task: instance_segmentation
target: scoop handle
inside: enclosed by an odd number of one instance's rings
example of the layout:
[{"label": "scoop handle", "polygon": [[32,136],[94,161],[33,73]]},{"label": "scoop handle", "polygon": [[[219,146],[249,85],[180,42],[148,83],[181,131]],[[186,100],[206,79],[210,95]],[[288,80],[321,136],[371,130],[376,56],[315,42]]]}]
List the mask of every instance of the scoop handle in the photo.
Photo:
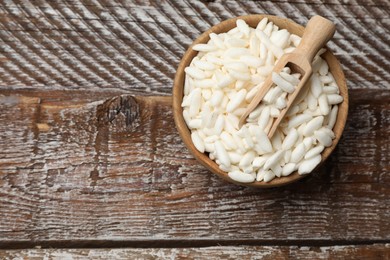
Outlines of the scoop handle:
[{"label": "scoop handle", "polygon": [[310,64],[317,53],[333,36],[335,32],[336,28],[335,24],[329,20],[323,17],[316,15],[311,18],[308,22],[304,31],[303,36],[299,45],[295,51],[301,55],[306,56]]}]

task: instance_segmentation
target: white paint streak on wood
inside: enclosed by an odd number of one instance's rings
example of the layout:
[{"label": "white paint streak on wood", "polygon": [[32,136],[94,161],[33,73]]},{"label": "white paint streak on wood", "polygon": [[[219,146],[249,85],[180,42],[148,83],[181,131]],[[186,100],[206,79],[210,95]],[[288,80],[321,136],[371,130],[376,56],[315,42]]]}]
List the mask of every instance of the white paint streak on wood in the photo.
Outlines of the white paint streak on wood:
[{"label": "white paint streak on wood", "polygon": [[170,93],[176,68],[184,51],[199,34],[220,21],[234,16],[252,13],[269,13],[287,17],[303,24],[315,13],[326,16],[338,25],[338,33],[329,45],[344,66],[349,87],[353,89],[385,89],[390,78],[390,73],[385,69],[390,66],[389,55],[386,44],[390,39],[387,8],[389,3],[385,1],[375,5],[370,2],[356,4],[337,1],[326,2],[319,6],[316,2],[295,3],[264,1],[260,2],[248,1],[215,1],[208,3],[196,1],[165,1],[161,3],[128,1],[112,3],[106,2],[94,2],[87,4],[76,2],[69,3],[45,1],[23,3],[24,9],[15,1],[6,1],[0,13],[4,19],[0,21],[1,38],[0,52],[5,57],[5,62],[0,63],[0,70],[4,72],[0,80],[0,85],[12,89],[30,88],[51,90],[55,89],[116,90],[136,90],[140,93],[151,93],[166,94]]},{"label": "white paint streak on wood", "polygon": [[4,250],[0,251],[0,256],[4,259],[62,259],[153,259],[189,259],[206,258],[211,260],[220,259],[273,259],[277,260],[284,259],[346,259],[385,259],[389,257],[390,244],[375,244],[373,245],[345,246],[315,247],[277,246],[225,246],[198,248],[135,248],[113,249],[34,249],[12,250]]}]

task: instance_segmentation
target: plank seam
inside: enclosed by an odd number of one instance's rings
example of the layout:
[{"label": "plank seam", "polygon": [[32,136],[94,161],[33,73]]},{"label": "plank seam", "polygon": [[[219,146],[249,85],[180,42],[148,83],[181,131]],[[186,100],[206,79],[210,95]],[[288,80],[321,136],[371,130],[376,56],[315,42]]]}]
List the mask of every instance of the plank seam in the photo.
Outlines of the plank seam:
[{"label": "plank seam", "polygon": [[50,248],[63,249],[98,248],[178,248],[201,247],[226,246],[286,246],[309,247],[320,247],[343,246],[371,245],[380,244],[390,244],[390,239],[360,240],[229,240],[185,239],[180,240],[97,240],[67,240],[49,241],[45,240],[39,241],[0,241],[0,249],[15,249]]}]

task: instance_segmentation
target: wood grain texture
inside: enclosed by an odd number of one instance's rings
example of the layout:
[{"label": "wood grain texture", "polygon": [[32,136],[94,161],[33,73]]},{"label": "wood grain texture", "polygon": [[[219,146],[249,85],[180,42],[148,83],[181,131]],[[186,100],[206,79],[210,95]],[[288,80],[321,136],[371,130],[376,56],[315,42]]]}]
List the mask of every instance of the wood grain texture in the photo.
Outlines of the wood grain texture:
[{"label": "wood grain texture", "polygon": [[343,137],[332,156],[315,175],[290,186],[281,189],[257,190],[229,184],[207,171],[195,161],[185,148],[174,126],[170,97],[131,97],[127,95],[111,99],[82,92],[55,92],[5,91],[0,100],[0,123],[0,231],[0,244],[12,246],[12,241],[30,242],[31,246],[63,241],[93,241],[119,241],[131,244],[131,241],[184,241],[205,241],[210,244],[238,241],[257,244],[268,243],[310,244],[386,242],[390,239],[389,169],[390,91],[356,90],[350,96],[351,111]]},{"label": "wood grain texture", "polygon": [[25,88],[50,90],[57,89],[79,89],[93,91],[119,90],[147,94],[170,94],[175,70],[184,52],[191,42],[207,29],[225,19],[241,15],[257,13],[265,13],[289,18],[304,25],[311,16],[319,14],[333,21],[337,26],[337,33],[329,46],[344,66],[349,87],[353,89],[385,89],[389,87],[390,74],[387,69],[390,65],[390,2],[385,0],[377,1],[346,1],[336,0],[320,1],[316,0],[240,1],[227,0],[205,1],[192,0],[180,1],[173,0],[157,1],[123,1],[119,0],[55,1],[40,0],[34,1],[15,0],[0,2],[0,87],[11,89]]},{"label": "wood grain texture", "polygon": [[266,246],[262,247],[258,246],[254,247],[249,246],[231,247],[184,248],[166,249],[159,248],[137,249],[41,249],[19,250],[8,250],[0,251],[0,257],[5,260],[12,259],[78,259],[144,259],[208,259],[212,260],[219,259],[259,259],[268,260],[300,259],[304,260],[321,259],[343,260],[345,259],[354,260],[363,260],[367,259],[374,260],[390,259],[390,244],[376,244],[366,246],[346,246],[324,247],[285,247],[287,246],[272,247]]},{"label": "wood grain texture", "polygon": [[[81,249],[0,251],[0,258],[31,258],[73,256],[77,259],[89,256],[105,258],[114,254],[120,258],[139,255],[151,259],[166,256],[192,257],[201,253],[210,258],[229,257],[234,254],[245,257],[279,259],[305,257],[309,259],[359,257],[374,259],[388,258],[390,235],[390,185],[390,90],[390,48],[390,2],[386,0],[308,0],[244,1],[222,0],[208,1],[186,0],[143,1],[139,0],[0,0],[0,248],[61,247],[157,247],[148,249]],[[176,67],[186,49],[203,31],[225,19],[251,13],[263,13],[284,16],[304,25],[314,13],[336,22],[337,32],[329,46],[343,65],[350,90],[350,111],[346,129],[338,147],[326,164],[315,175],[282,189],[258,190],[228,184],[205,170],[188,153],[174,127],[170,96]],[[190,248],[217,245],[225,247]],[[189,247],[176,249],[160,247]]]}]

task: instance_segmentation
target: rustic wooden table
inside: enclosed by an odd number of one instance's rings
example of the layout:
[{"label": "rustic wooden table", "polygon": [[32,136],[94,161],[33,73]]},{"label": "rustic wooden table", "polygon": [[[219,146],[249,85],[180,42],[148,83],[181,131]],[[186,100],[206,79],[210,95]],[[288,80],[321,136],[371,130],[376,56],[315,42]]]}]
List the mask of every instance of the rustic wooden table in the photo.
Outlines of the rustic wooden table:
[{"label": "rustic wooden table", "polygon": [[[390,101],[390,0],[337,0],[217,1],[69,0],[5,0],[0,2],[0,247],[0,258],[99,258],[198,258],[331,259],[390,259],[390,254]],[[329,47],[343,64],[350,91],[350,113],[345,132],[335,152],[318,172],[295,184],[282,188],[259,190],[232,185],[211,174],[196,162],[183,145],[173,123],[170,97],[175,69],[188,45],[203,31],[224,19],[252,13],[266,13],[287,17],[304,25],[313,14],[322,15],[337,23],[337,32]]]}]

